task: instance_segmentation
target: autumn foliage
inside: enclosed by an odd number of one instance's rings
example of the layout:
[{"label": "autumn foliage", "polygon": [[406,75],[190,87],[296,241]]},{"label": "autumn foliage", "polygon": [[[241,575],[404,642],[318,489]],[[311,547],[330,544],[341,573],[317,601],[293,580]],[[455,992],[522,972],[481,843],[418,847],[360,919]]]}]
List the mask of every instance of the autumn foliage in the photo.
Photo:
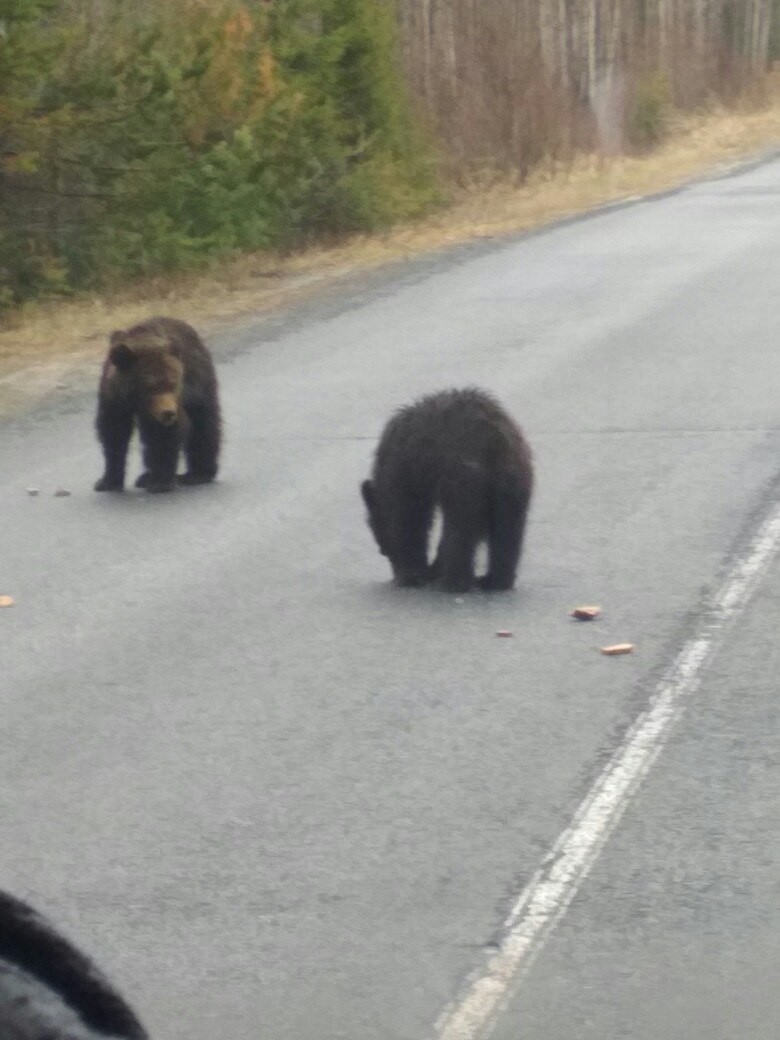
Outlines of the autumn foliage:
[{"label": "autumn foliage", "polygon": [[239,250],[292,247],[315,237],[380,227],[424,209],[432,197],[431,169],[409,116],[399,67],[392,11],[376,0],[287,0],[283,3],[175,0],[155,3],[141,0],[0,0],[0,307],[38,295],[109,284],[144,274],[216,263]]}]

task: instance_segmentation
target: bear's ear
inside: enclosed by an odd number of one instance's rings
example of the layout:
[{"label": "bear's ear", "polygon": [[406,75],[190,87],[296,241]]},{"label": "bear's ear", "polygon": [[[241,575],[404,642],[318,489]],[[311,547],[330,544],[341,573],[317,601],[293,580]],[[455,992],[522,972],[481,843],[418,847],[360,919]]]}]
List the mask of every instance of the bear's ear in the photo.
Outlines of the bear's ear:
[{"label": "bear's ear", "polygon": [[366,479],[361,485],[361,493],[365,504],[370,514],[373,513],[375,505],[375,500],[374,487],[372,481]]},{"label": "bear's ear", "polygon": [[128,345],[121,341],[115,342],[112,335],[112,345],[109,354],[109,359],[116,368],[121,371],[127,371],[133,366],[137,359],[136,355]]}]

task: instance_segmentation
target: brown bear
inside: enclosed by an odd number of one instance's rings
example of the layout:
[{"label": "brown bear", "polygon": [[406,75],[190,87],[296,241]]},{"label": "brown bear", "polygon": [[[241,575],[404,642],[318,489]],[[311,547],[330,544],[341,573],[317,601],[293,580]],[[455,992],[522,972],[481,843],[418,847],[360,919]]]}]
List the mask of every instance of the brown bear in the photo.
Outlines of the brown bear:
[{"label": "brown bear", "polygon": [[[520,429],[493,397],[478,389],[449,390],[427,396],[397,412],[385,426],[376,452],[372,477],[360,487],[368,513],[368,521],[382,554],[388,557],[397,584],[411,587],[436,582],[449,592],[463,592],[474,586],[474,555],[481,540],[488,543],[489,561],[487,573],[476,581],[484,590],[509,590],[514,584],[533,485],[532,453]],[[435,508],[442,510],[442,535],[434,563],[428,565],[428,540]]]},{"label": "brown bear", "polygon": [[135,1013],[93,962],[55,929],[52,924],[26,903],[0,890],[0,1037],[22,1040],[97,1040],[108,1037],[118,1040],[148,1040],[148,1035]]},{"label": "brown bear", "polygon": [[217,474],[221,435],[221,422],[217,379],[211,356],[195,330],[183,321],[162,317],[147,320],[127,330],[112,332],[110,346],[101,375],[96,426],[105,459],[105,472],[95,485],[95,491],[123,491],[127,452],[134,425],[138,427],[143,453],[144,471],[135,482],[150,492],[168,492],[176,485],[179,453],[183,448],[187,461],[187,471],[177,479],[181,484],[197,484],[211,482]]}]

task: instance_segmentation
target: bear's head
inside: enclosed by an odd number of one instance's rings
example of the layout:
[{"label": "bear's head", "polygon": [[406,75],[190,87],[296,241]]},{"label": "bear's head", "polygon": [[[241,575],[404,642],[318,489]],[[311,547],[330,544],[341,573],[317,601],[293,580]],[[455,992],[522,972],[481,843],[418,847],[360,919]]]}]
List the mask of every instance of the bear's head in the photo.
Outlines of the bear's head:
[{"label": "bear's head", "polygon": [[382,555],[386,556],[391,566],[396,584],[407,587],[414,586],[422,586],[435,579],[436,573],[436,564],[429,567],[425,559],[410,559],[409,538],[403,529],[403,514],[396,508],[388,507],[388,502],[378,490],[374,482],[370,480],[364,480],[360,487],[363,500],[366,506],[368,523]]},{"label": "bear's head", "polygon": [[123,331],[115,331],[110,338],[109,361],[129,384],[137,408],[157,422],[165,426],[172,426],[178,421],[183,386],[184,366],[176,344],[161,340],[140,339]]}]

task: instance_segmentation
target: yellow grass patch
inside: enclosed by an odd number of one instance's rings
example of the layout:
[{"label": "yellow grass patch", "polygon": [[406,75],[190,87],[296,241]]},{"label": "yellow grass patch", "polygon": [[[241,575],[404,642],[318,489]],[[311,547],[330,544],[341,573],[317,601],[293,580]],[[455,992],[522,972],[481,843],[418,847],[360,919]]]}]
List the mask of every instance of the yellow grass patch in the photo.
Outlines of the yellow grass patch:
[{"label": "yellow grass patch", "polygon": [[630,157],[583,156],[567,166],[538,171],[522,187],[475,178],[473,185],[458,191],[450,205],[426,219],[378,235],[353,237],[334,247],[314,247],[291,257],[262,254],[241,257],[208,274],[186,275],[146,280],[121,291],[83,296],[70,301],[29,305],[0,326],[0,412],[9,410],[55,386],[64,374],[103,356],[109,332],[157,314],[186,319],[206,333],[239,318],[293,302],[349,274],[468,240],[531,229],[612,201],[661,191],[780,143],[780,90],[775,91],[772,103],[757,110],[715,111],[678,120],[665,143],[650,155]]}]

